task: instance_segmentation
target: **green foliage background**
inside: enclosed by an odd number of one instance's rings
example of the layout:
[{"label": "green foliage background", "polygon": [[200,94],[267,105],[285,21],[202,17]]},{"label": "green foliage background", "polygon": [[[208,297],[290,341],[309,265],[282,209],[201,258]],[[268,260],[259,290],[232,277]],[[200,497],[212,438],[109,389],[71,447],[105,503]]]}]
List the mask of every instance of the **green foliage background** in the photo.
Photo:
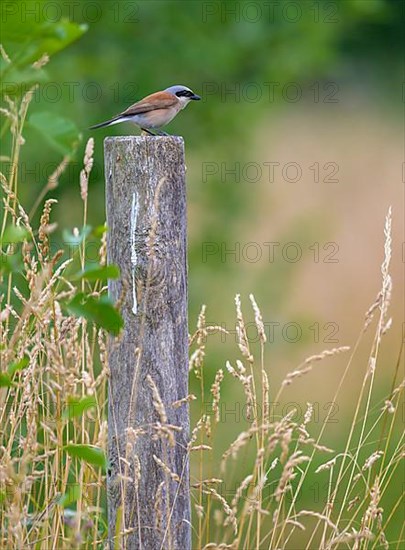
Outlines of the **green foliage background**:
[{"label": "green foliage background", "polygon": [[[27,2],[1,2],[2,44],[11,61],[1,60],[1,95],[19,96],[35,83],[40,84],[30,108],[25,137],[29,147],[23,147],[19,190],[22,203],[29,209],[63,155],[72,155],[72,162],[53,194],[59,201],[53,214],[58,223],[58,230],[53,237],[57,243],[64,239],[63,231],[81,223],[80,197],[78,184],[83,155],[83,143],[91,134],[96,138],[95,165],[90,183],[89,224],[95,228],[105,222],[102,140],[104,136],[132,132],[131,126],[121,125],[92,133],[86,128],[117,113],[147,94],[174,84],[185,84],[203,96],[203,101],[189,106],[168,128],[169,132],[184,135],[188,158],[190,301],[190,323],[194,323],[201,304],[208,301],[208,318],[214,324],[229,323],[233,315],[231,304],[234,291],[254,291],[264,311],[281,316],[299,274],[296,264],[275,263],[258,269],[221,260],[219,255],[205,263],[202,253],[204,244],[243,240],[247,227],[254,225],[260,194],[257,187],[217,176],[204,180],[204,162],[233,165],[254,160],[251,144],[261,140],[271,149],[276,143],[267,138],[266,127],[281,113],[293,114],[296,103],[283,101],[282,90],[285,83],[297,83],[304,92],[303,103],[310,110],[314,81],[321,89],[330,82],[336,82],[394,120],[401,112],[401,80],[403,76],[403,2],[384,0],[345,0],[338,2],[218,2],[163,0],[76,2],[36,0]],[[302,216],[284,230],[285,240],[331,231],[325,211],[319,218]],[[217,368],[229,354],[218,338],[214,353],[208,357],[207,366]],[[276,340],[274,356],[303,357],[306,341],[292,352]],[[9,150],[8,119],[1,119],[2,155]],[[51,55],[50,63],[38,71],[30,66],[44,54]],[[269,218],[276,216],[283,203],[267,203]],[[267,94],[269,83],[278,83],[272,102]],[[248,92],[257,89],[262,94],[258,100],[251,100]],[[303,310],[298,313],[304,321],[311,314]],[[3,158],[2,169],[7,172],[10,164]]]}]

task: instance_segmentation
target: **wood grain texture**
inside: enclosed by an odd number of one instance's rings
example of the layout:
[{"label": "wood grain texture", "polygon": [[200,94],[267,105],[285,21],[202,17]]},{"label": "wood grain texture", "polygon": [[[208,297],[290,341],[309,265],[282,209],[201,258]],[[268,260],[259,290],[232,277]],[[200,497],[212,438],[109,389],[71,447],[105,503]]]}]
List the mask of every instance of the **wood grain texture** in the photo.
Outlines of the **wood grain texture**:
[{"label": "wood grain texture", "polygon": [[[107,479],[110,547],[151,550],[165,548],[188,550],[191,545],[188,454],[189,422],[188,405],[173,408],[172,403],[188,395],[187,267],[186,246],[186,202],[184,144],[181,137],[148,137],[128,136],[107,138],[104,145],[105,153],[106,200],[108,234],[107,242],[108,262],[120,266],[121,278],[109,282],[109,293],[113,300],[120,300],[125,326],[121,338],[110,340],[108,352],[110,373],[109,390],[109,465]],[[163,412],[153,389],[154,382],[164,406]],[[172,476],[155,460],[154,455],[170,468]]]}]

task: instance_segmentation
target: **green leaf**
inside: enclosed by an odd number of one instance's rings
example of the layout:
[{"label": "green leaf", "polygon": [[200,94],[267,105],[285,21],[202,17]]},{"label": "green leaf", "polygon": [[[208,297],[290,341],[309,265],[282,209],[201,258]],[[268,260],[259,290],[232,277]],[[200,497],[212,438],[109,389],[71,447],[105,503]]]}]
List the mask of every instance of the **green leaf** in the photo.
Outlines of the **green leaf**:
[{"label": "green leaf", "polygon": [[86,225],[79,233],[76,237],[71,231],[65,230],[63,232],[63,243],[67,246],[79,246],[83,241],[83,239],[90,235],[92,231],[92,226]]},{"label": "green leaf", "polygon": [[0,273],[5,273],[5,274],[22,272],[23,268],[23,264],[20,257],[17,257],[16,254],[6,254],[0,252]]},{"label": "green leaf", "polygon": [[120,505],[117,510],[115,526],[115,530],[114,545],[114,550],[120,550],[120,539],[122,538],[121,534],[123,509],[123,505]]},{"label": "green leaf", "polygon": [[2,41],[7,52],[12,60],[16,58],[18,66],[26,66],[36,61],[45,53],[51,56],[65,48],[84,34],[89,26],[75,23],[64,17],[57,21],[47,18],[46,4],[37,0],[25,0],[25,3],[11,2],[2,2],[1,10],[2,32]]},{"label": "green leaf", "polygon": [[30,238],[30,233],[23,227],[15,225],[8,225],[5,230],[2,238],[0,238],[0,245],[4,250],[0,251],[0,272],[9,273],[20,272],[23,266],[19,247],[9,245],[16,245],[21,242]]},{"label": "green leaf", "polygon": [[88,408],[97,406],[96,400],[94,396],[86,396],[82,398],[70,397],[68,399],[68,404],[67,408],[63,412],[62,417],[66,419],[67,418],[71,419],[75,417],[81,416]]},{"label": "green leaf", "polygon": [[78,317],[83,317],[88,320],[95,323],[114,335],[118,334],[123,326],[124,322],[121,316],[108,297],[103,297],[99,299],[92,296],[87,296],[83,293],[78,293],[71,301],[65,304],[66,309],[72,314]]},{"label": "green leaf", "polygon": [[36,84],[42,84],[50,80],[45,69],[35,69],[31,66],[22,69],[18,69],[12,65],[6,65],[0,73],[1,78],[0,87],[1,94],[11,97],[19,96],[25,93]]},{"label": "green leaf", "polygon": [[30,235],[27,229],[20,226],[10,225],[6,227],[2,240],[0,241],[2,246],[9,244],[14,244],[22,242],[27,239],[28,239]]},{"label": "green leaf", "polygon": [[27,0],[21,3],[7,1],[0,3],[2,27],[2,43],[12,62],[0,60],[0,92],[9,96],[20,96],[25,93],[36,84],[46,83],[49,79],[47,72],[42,68],[34,68],[33,63],[41,59],[44,54],[51,56],[63,49],[83,35],[87,29],[87,25],[79,24],[69,21],[66,17],[54,22],[48,19],[46,5],[43,0]]},{"label": "green leaf", "polygon": [[108,226],[105,224],[97,226],[92,230],[92,235],[97,238],[101,238],[104,233],[108,230]]},{"label": "green leaf", "polygon": [[72,121],[54,113],[48,112],[38,112],[31,115],[29,119],[29,126],[35,128],[43,137],[48,143],[52,147],[59,152],[64,155],[72,154],[79,135],[79,131],[75,124]]},{"label": "green leaf", "polygon": [[68,454],[73,457],[77,458],[86,462],[93,465],[103,468],[105,468],[107,463],[104,451],[100,448],[95,446],[83,444],[69,444],[64,447]]},{"label": "green leaf", "polygon": [[67,507],[77,501],[80,497],[81,492],[81,488],[79,484],[76,483],[68,485],[66,493],[60,495],[56,503],[63,507]]},{"label": "green leaf", "polygon": [[17,371],[22,370],[29,364],[29,358],[25,355],[20,361],[12,363],[9,365],[7,370],[10,377],[12,377]]},{"label": "green leaf", "polygon": [[14,385],[8,373],[0,373],[0,387],[10,387]]},{"label": "green leaf", "polygon": [[101,280],[106,279],[117,279],[120,275],[120,271],[117,265],[111,264],[112,265],[98,267],[94,268],[88,268],[83,271],[76,274],[70,280],[78,280],[85,279],[91,281]]}]

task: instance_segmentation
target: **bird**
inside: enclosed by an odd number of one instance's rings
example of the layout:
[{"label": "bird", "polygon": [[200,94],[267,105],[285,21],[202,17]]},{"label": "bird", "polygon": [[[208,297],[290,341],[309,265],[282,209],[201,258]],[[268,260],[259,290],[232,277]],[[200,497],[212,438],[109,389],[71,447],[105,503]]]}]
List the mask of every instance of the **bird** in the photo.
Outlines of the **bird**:
[{"label": "bird", "polygon": [[181,85],[173,85],[164,90],[153,93],[145,97],[132,105],[126,110],[107,121],[92,126],[88,129],[95,129],[105,127],[123,122],[132,122],[142,130],[151,135],[156,135],[150,130],[157,130],[157,135],[169,135],[159,129],[172,121],[179,112],[187,106],[190,101],[194,101],[201,100],[201,97],[196,94],[188,87]]}]

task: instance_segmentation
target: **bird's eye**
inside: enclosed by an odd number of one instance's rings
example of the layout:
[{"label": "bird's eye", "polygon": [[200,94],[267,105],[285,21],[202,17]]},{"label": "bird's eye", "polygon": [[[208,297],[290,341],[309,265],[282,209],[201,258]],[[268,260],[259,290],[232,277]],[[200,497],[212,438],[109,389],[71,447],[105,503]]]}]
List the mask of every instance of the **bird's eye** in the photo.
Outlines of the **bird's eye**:
[{"label": "bird's eye", "polygon": [[177,97],[192,97],[193,95],[193,93],[191,91],[187,90],[180,90],[180,91],[176,93]]}]

